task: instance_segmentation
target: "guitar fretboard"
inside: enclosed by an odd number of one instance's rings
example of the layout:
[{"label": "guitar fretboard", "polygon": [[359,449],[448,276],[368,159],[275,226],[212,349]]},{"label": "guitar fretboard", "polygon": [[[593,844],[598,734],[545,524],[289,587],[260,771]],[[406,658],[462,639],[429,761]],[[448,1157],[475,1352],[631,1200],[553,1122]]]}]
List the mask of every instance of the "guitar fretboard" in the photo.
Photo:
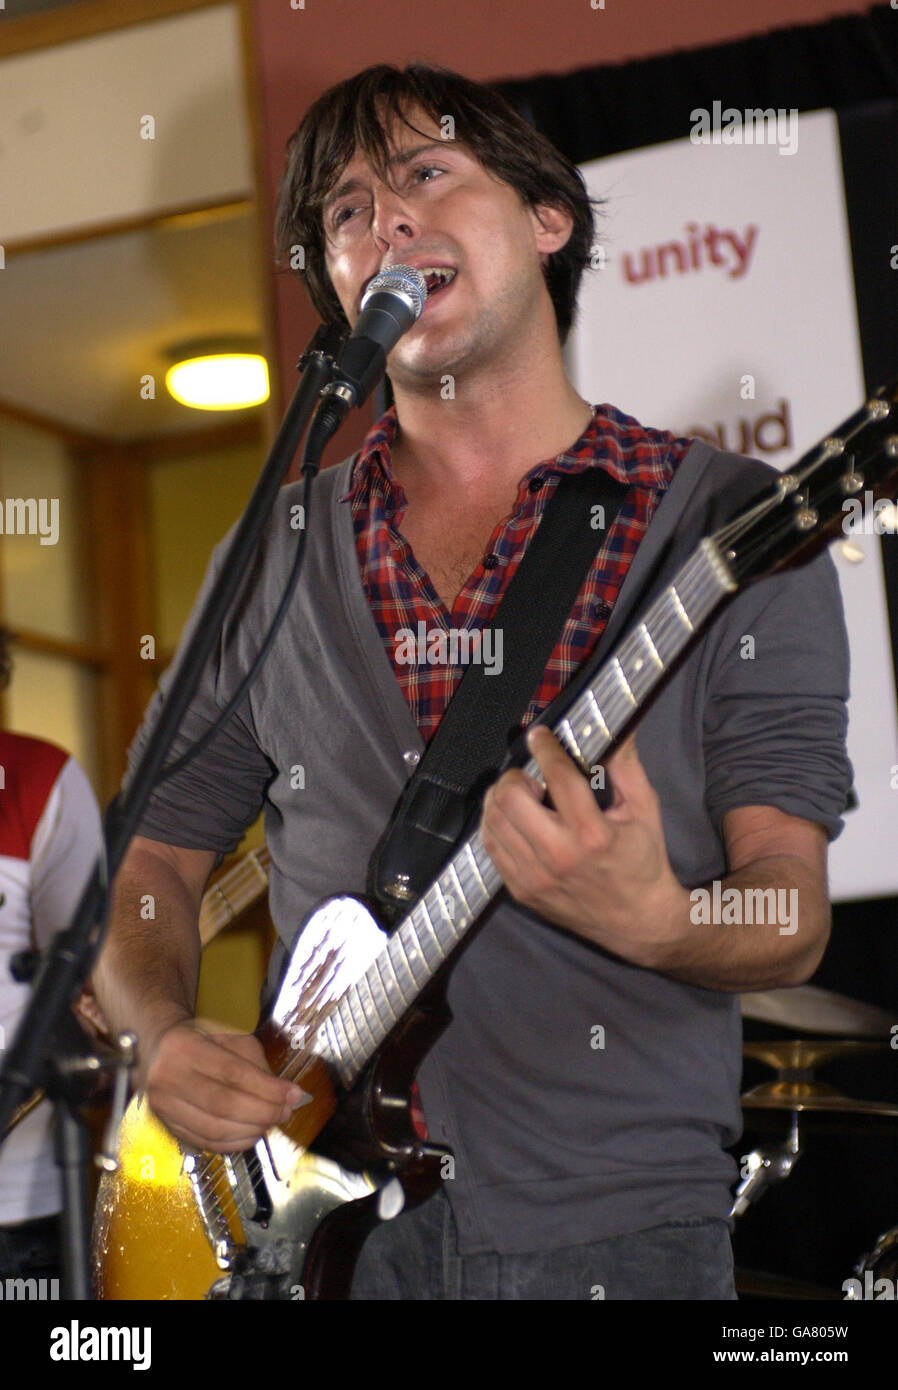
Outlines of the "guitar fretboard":
[{"label": "guitar fretboard", "polygon": [[225,927],[235,920],[248,907],[266,893],[269,879],[268,870],[271,855],[265,844],[247,854],[215,883],[203,896],[199,917],[200,941],[204,947]]},{"label": "guitar fretboard", "polygon": [[[367,971],[336,1000],[319,1032],[317,1049],[335,1068],[348,1089],[501,888],[503,883],[484,847],[478,829],[455,851],[440,875],[406,915]],[[652,605],[641,622],[618,645],[552,730],[585,772],[590,772],[632,719],[636,711],[725,596],[737,587],[715,543],[707,537]],[[533,758],[522,769],[540,785],[545,785]]]}]

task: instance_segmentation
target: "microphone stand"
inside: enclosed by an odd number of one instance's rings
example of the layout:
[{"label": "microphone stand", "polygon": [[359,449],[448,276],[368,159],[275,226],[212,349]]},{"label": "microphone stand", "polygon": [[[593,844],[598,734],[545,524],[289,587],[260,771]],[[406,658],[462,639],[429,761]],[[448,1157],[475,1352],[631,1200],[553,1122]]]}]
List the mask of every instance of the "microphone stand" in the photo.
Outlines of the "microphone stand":
[{"label": "microphone stand", "polygon": [[[79,1080],[86,1065],[72,1063],[61,1044],[60,1055],[52,1055],[61,1021],[86,978],[102,943],[108,909],[108,890],[134,834],[236,592],[249,567],[258,540],[272,510],[280,488],[324,387],[330,383],[347,331],[339,325],[320,325],[297,365],[303,372],[266,462],[160,711],[157,721],[126,792],[114,799],[107,811],[104,833],[105,855],[100,853],[69,925],[44,951],[29,1005],[0,1069],[0,1136],[5,1136],[22,1103],[52,1075],[52,1089],[57,1107],[57,1150],[63,1177],[63,1262],[66,1298],[85,1301],[92,1297],[88,1235],[90,1226],[86,1174],[91,1149],[80,1111]],[[133,1061],[133,1034],[121,1037],[118,1065]],[[95,1059],[87,1070],[110,1065]],[[121,1081],[116,1091],[124,1100]],[[316,461],[303,470],[315,471]]]}]

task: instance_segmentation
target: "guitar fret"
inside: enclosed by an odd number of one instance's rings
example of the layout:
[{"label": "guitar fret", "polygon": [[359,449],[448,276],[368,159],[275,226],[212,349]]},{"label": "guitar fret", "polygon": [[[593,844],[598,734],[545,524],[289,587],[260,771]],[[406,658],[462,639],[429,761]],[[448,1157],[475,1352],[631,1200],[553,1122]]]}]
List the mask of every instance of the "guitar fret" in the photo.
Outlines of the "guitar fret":
[{"label": "guitar fret", "polygon": [[683,602],[689,611],[693,627],[700,623],[707,609],[712,593],[713,579],[707,559],[703,553],[697,553],[684,569],[678,588]]},{"label": "guitar fret", "polygon": [[[367,1054],[360,1027],[353,1006],[354,1001],[358,1006],[358,998],[354,983],[348,987],[341,1000],[338,1008],[349,1044],[351,1057],[354,1062],[363,1064],[367,1059]],[[359,1011],[361,1019],[361,1027],[367,1027],[365,1018],[359,1007]],[[348,1019],[345,1013],[348,1009]]]},{"label": "guitar fret", "polygon": [[[390,994],[390,983],[384,976],[380,963],[382,959],[386,958],[389,964],[389,958],[386,952],[381,952],[375,959],[372,965],[369,969],[374,971],[393,1023],[397,1022],[400,1015],[395,1012]],[[397,991],[401,994],[394,976],[394,985]]]},{"label": "guitar fret", "polygon": [[588,773],[590,769],[589,765],[591,760],[594,730],[591,724],[585,721],[585,716],[574,707],[568,719],[580,752],[580,763],[583,770]]},{"label": "guitar fret", "polygon": [[650,658],[655,664],[660,674],[665,668],[665,664],[660,655],[650,632],[645,621],[639,625],[638,631],[641,635],[644,643],[648,649]]},{"label": "guitar fret", "polygon": [[[404,956],[408,964],[409,970],[417,990],[429,981],[430,976],[415,929],[413,917],[409,917],[396,932],[395,938],[399,943]],[[416,959],[421,961],[425,967],[425,971],[423,983],[415,974],[414,963]],[[412,937],[409,950],[404,939],[404,934]]]},{"label": "guitar fret", "polygon": [[458,871],[456,867],[455,858],[448,865],[447,872],[453,876],[460,897],[463,905],[464,916],[458,916],[457,925],[465,925],[465,918],[470,917],[471,910],[460,879]]},{"label": "guitar fret", "polygon": [[436,948],[435,958],[428,955],[426,944],[427,935],[422,936],[419,932],[419,939],[425,960],[431,970],[436,969],[438,965],[443,964],[444,954],[427,906],[426,898],[422,898],[416,908],[416,912],[423,916],[424,920],[423,924],[426,929]]},{"label": "guitar fret", "polygon": [[399,970],[401,968],[408,980],[410,988],[410,997],[408,1002],[413,1001],[418,992],[417,983],[406,955],[399,931],[397,931],[390,939],[388,948],[393,969],[404,996],[405,990],[400,981]]},{"label": "guitar fret", "polygon": [[632,706],[635,707],[637,703],[636,698],[624,672],[621,662],[616,655],[611,661],[610,665],[611,669],[616,675],[621,687],[624,691]]},{"label": "guitar fret", "polygon": [[472,838],[471,845],[471,851],[479,867],[479,872],[488,901],[503,887],[502,878],[485,848],[478,830]]},{"label": "guitar fret", "polygon": [[355,982],[346,989],[342,1001],[348,1006],[355,1031],[356,1040],[362,1053],[366,1051],[364,1033],[368,1031],[368,1022]]},{"label": "guitar fret", "polygon": [[650,631],[649,636],[660,660],[666,670],[678,654],[687,639],[682,623],[669,590],[665,590],[653,606],[646,617],[645,624]]},{"label": "guitar fret", "polygon": [[[381,1016],[380,1006],[374,995],[369,978],[368,971],[359,978],[356,984],[362,1006],[365,1010],[368,1021],[368,1032],[374,1042],[378,1045],[387,1031],[384,1027],[384,1022]],[[361,995],[362,985],[366,990],[371,1007],[366,1007]],[[380,1036],[375,1036],[374,1030],[371,1026],[371,1015],[376,1019]]]},{"label": "guitar fret", "polygon": [[601,729],[603,737],[610,743],[612,736],[607,724],[592,687],[588,687],[586,692],[594,713],[594,716]]},{"label": "guitar fret", "polygon": [[324,1057],[342,1069],[342,1053],[332,1018],[330,1015],[322,1025],[315,1038],[320,1042]]},{"label": "guitar fret", "polygon": [[472,915],[476,915],[480,902],[480,892],[466,856],[463,852],[455,856],[456,871],[461,883],[467,911]]},{"label": "guitar fret", "polygon": [[[394,938],[391,938],[385,951],[381,952],[375,960],[383,979],[383,973],[380,969],[380,963],[382,959],[389,968],[395,988],[404,1009],[408,1006],[415,997],[414,992],[408,998],[397,973],[393,957],[392,948]],[[390,980],[385,978],[385,986],[389,994]]]},{"label": "guitar fret", "polygon": [[449,931],[454,945],[458,937],[454,914],[450,908],[448,899],[442,885],[443,877],[434,885],[439,894],[441,907],[444,917],[445,924]]},{"label": "guitar fret", "polygon": [[464,845],[464,850],[468,856],[473,870],[476,875],[480,888],[481,893],[485,898],[489,898],[489,891],[485,882],[478,863],[476,854],[470,840]]},{"label": "guitar fret", "polygon": [[258,859],[258,851],[251,851],[247,856],[249,861],[257,873],[263,885],[267,887],[268,883],[268,876]]},{"label": "guitar fret", "polygon": [[632,637],[620,652],[620,661],[635,703],[639,704],[651,688],[655,674],[652,666],[643,654],[638,643]]},{"label": "guitar fret", "polygon": [[218,894],[222,904],[229,915],[229,920],[236,919],[237,912],[229,900],[220,884],[214,885],[214,891]]},{"label": "guitar fret", "polygon": [[567,747],[567,751],[572,754],[584,766],[586,761],[582,749],[574,731],[570,716],[560,721],[559,730],[561,740]]},{"label": "guitar fret", "polygon": [[336,1037],[338,1057],[347,1065],[355,1060],[355,1051],[346,1026],[346,1020],[343,1014],[343,1000],[341,999],[330,1015]]},{"label": "guitar fret", "polygon": [[678,615],[681,621],[687,628],[691,634],[694,630],[694,626],[677,589],[676,585],[671,585],[668,591],[671,597]]}]

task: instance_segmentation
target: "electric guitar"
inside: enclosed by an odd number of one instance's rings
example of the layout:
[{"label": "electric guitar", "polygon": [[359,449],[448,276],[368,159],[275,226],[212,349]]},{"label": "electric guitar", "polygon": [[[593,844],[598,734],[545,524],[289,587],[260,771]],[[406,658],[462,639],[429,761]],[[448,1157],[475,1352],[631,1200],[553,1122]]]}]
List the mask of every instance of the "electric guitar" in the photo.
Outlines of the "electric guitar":
[{"label": "electric guitar", "polygon": [[[96,1293],[106,1299],[346,1298],[360,1245],[376,1223],[426,1199],[439,1183],[449,1152],[418,1137],[411,1120],[408,1094],[420,1060],[451,1019],[444,997],[445,981],[461,947],[502,884],[476,830],[460,842],[434,881],[387,935],[361,898],[346,895],[328,899],[306,919],[275,1000],[257,1030],[271,1070],[300,1085],[307,1098],[286,1124],[273,1127],[249,1152],[229,1155],[191,1152],[174,1140],[138,1097],[131,1102],[123,1124],[120,1168],[102,1178],[94,1234]],[[640,708],[717,609],[741,587],[782,567],[811,557],[843,528],[849,503],[856,518],[859,496],[883,498],[898,479],[898,388],[898,381],[878,392],[834,432],[763,489],[732,521],[707,537],[568,705],[552,731],[587,775],[631,727]],[[543,786],[537,763],[521,757],[525,772]]]}]

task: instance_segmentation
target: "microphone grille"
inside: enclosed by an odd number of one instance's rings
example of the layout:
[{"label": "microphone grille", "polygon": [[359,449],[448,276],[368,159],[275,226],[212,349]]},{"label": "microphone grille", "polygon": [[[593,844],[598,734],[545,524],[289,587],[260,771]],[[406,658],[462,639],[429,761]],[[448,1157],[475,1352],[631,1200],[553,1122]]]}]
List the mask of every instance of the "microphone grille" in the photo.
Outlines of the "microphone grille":
[{"label": "microphone grille", "polygon": [[420,271],[413,267],[400,264],[391,267],[375,276],[369,283],[363,296],[360,307],[364,309],[369,298],[376,292],[386,290],[404,294],[409,300],[416,319],[422,312],[427,298],[426,280]]}]

